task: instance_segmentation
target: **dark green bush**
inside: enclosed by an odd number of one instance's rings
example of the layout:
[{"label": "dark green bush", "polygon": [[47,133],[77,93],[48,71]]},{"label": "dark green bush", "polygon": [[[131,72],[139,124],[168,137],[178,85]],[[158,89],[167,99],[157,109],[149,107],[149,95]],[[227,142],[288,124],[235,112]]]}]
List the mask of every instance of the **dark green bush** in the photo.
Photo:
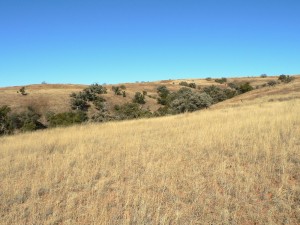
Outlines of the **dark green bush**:
[{"label": "dark green bush", "polygon": [[101,110],[102,111],[106,110],[106,103],[105,103],[106,101],[103,97],[99,96],[97,96],[97,97],[93,102],[94,105],[97,110]]},{"label": "dark green bush", "polygon": [[136,92],[134,98],[133,99],[133,103],[144,104],[145,104],[145,98],[143,94],[139,92]]},{"label": "dark green bush", "polygon": [[87,120],[88,119],[86,113],[85,113],[81,111],[76,111],[78,112],[68,112],[53,114],[55,113],[48,113],[47,117],[47,121],[48,121],[50,127],[64,126],[68,126],[74,124],[78,124],[83,122]]},{"label": "dark green bush", "polygon": [[213,79],[211,77],[207,77],[206,79],[207,81],[211,81]]},{"label": "dark green bush", "polygon": [[79,94],[73,93],[69,96],[71,97],[70,104],[71,102],[71,108],[74,110],[78,110],[87,111],[89,106],[90,106],[87,101],[87,97],[86,97],[85,93],[81,92],[77,93]]},{"label": "dark green bush", "polygon": [[170,93],[170,92],[167,88],[167,87],[163,85],[164,86],[159,86],[157,89],[157,90],[159,97],[157,100],[158,103],[162,105],[166,105],[168,104],[167,99],[167,98]]},{"label": "dark green bush", "polygon": [[245,93],[254,89],[250,84],[251,83],[248,82],[241,84],[238,89],[239,93],[243,94],[244,93]]},{"label": "dark green bush", "polygon": [[187,85],[191,88],[195,88],[194,89],[198,86],[194,83],[190,83]]},{"label": "dark green bush", "polygon": [[121,89],[120,86],[112,86],[112,91],[113,91],[115,95],[122,95]]},{"label": "dark green bush", "polygon": [[274,80],[271,80],[267,82],[268,86],[274,86],[278,83]]},{"label": "dark green bush", "polygon": [[261,74],[260,77],[262,78],[266,78],[267,76],[267,74]]},{"label": "dark green bush", "polygon": [[187,87],[189,86],[188,82],[184,81],[183,81],[179,83],[179,85]]},{"label": "dark green bush", "polygon": [[292,76],[282,74],[282,75],[279,76],[278,80],[282,81],[280,82],[288,83],[294,80],[295,78]]},{"label": "dark green bush", "polygon": [[170,107],[177,113],[190,112],[198,110],[203,108],[207,108],[213,103],[213,99],[206,93],[202,93],[194,92],[190,89],[186,88],[181,88],[178,92],[174,93],[174,95],[172,100],[170,104]]},{"label": "dark green bush", "polygon": [[29,93],[26,93],[25,87],[21,87],[18,92],[18,93],[22,93],[20,94],[24,96],[28,94]]},{"label": "dark green bush", "polygon": [[11,111],[10,107],[9,107],[5,105],[5,106],[0,107],[0,135],[9,134],[13,132],[13,130],[11,128],[10,123],[9,114]]},{"label": "dark green bush", "polygon": [[224,78],[224,77],[220,79],[215,79],[215,82],[222,84],[227,82],[227,78]]},{"label": "dark green bush", "polygon": [[96,83],[95,83],[84,89],[84,91],[86,91],[97,94],[106,94],[107,92],[107,91],[106,87],[103,86]]},{"label": "dark green bush", "polygon": [[116,116],[115,118],[118,120],[132,119],[136,118],[147,117],[152,117],[152,113],[148,109],[144,109],[137,103],[126,103],[123,105],[119,106],[115,106]]}]

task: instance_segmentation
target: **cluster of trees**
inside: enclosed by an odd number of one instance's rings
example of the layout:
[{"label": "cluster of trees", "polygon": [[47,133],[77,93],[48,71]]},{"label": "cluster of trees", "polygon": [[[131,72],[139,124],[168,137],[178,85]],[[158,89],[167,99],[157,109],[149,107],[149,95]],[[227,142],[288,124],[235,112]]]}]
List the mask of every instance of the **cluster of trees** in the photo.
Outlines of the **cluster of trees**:
[{"label": "cluster of trees", "polygon": [[25,132],[26,131],[31,131],[46,128],[39,120],[41,116],[37,113],[30,107],[28,107],[26,111],[19,113],[12,113],[11,108],[7,106],[4,106],[0,107],[0,135],[11,134],[13,133],[17,130]]}]

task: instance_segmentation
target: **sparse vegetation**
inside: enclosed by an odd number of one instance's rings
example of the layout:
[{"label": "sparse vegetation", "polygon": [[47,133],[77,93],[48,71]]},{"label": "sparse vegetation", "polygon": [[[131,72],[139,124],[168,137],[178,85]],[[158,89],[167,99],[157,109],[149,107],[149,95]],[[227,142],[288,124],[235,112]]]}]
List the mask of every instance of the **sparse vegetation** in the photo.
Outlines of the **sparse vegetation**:
[{"label": "sparse vegetation", "polygon": [[136,91],[134,98],[133,99],[133,103],[143,104],[147,103],[145,101],[145,95],[141,94],[143,93],[137,92]]},{"label": "sparse vegetation", "polygon": [[26,88],[25,87],[21,87],[17,93],[19,93],[24,96],[28,94],[26,91]]},{"label": "sparse vegetation", "polygon": [[215,79],[215,82],[222,84],[227,82],[227,78],[224,78],[224,77],[220,79]]},{"label": "sparse vegetation", "polygon": [[279,76],[278,80],[285,83],[288,83],[294,80],[294,77],[292,76],[282,74],[282,75]]}]

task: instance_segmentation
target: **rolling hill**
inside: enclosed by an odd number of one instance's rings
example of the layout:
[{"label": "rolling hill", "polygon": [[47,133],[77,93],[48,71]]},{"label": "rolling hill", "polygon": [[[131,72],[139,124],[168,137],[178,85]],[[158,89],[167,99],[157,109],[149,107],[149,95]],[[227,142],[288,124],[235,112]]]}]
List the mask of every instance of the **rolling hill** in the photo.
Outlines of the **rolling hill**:
[{"label": "rolling hill", "polygon": [[[300,218],[300,116],[300,80],[298,76],[293,82],[254,90],[219,103],[209,108],[196,112],[164,117],[115,122],[86,124],[63,128],[56,128],[4,137],[0,137],[0,224],[300,224]],[[1,104],[8,104],[16,110],[27,104],[24,99],[39,99],[43,96],[47,103],[41,110],[54,109],[60,111],[68,109],[67,101],[70,92],[80,90],[85,86],[69,85],[34,85],[28,87],[29,96],[16,96],[17,87],[1,88]],[[155,94],[155,87],[162,83],[176,90],[180,81],[163,81],[154,83],[132,84],[125,84],[129,93],[145,89],[151,94]],[[253,86],[265,83],[267,78],[239,78],[251,82]],[[200,85],[209,85],[212,83],[202,80],[193,80]],[[109,92],[107,98],[111,97],[114,105],[118,97]],[[156,108],[155,101],[150,107]]]}]

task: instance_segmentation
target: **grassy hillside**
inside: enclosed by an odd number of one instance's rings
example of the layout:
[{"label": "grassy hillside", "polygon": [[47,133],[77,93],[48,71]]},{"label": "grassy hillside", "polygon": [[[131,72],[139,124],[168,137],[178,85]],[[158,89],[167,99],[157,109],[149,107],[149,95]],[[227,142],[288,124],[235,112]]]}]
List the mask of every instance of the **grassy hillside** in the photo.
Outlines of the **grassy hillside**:
[{"label": "grassy hillside", "polygon": [[[218,104],[210,109],[175,116],[98,124],[92,124],[41,131],[0,138],[0,224],[7,224],[300,224],[300,218],[300,116],[300,93],[296,81],[283,87],[266,88],[242,95]],[[70,91],[61,89],[61,93]]]},{"label": "grassy hillside", "polygon": [[[70,94],[73,92],[78,92],[87,87],[86,85],[56,84],[41,84],[37,85],[30,85],[26,86],[26,91],[30,94],[23,96],[17,92],[21,87],[17,86],[13,87],[0,88],[0,106],[7,105],[12,108],[13,111],[20,112],[29,106],[31,106],[39,113],[44,115],[46,113],[50,111],[57,113],[71,110],[70,109]],[[204,79],[186,79],[182,80],[167,80],[154,82],[134,83],[125,83],[127,96],[125,99],[121,96],[116,96],[111,89],[112,85],[106,85],[108,93],[102,96],[107,100],[109,110],[112,111],[115,104],[122,104],[127,102],[131,102],[135,92],[147,91],[150,96],[157,96],[157,92],[156,88],[160,85],[164,85],[171,91],[176,91],[183,87],[178,84],[183,81],[191,82],[195,82],[198,86],[203,87],[211,85],[214,85],[222,87],[226,87],[226,84],[217,84],[214,80],[208,81]],[[255,77],[249,78],[229,78],[227,83],[234,82],[239,83],[248,82],[255,87],[266,83],[271,80],[277,80],[279,77],[269,77],[265,78]],[[146,104],[142,107],[148,108],[152,111],[157,110],[160,106],[157,102],[157,100],[146,96]],[[300,83],[300,76],[296,76],[295,83]]]}]

